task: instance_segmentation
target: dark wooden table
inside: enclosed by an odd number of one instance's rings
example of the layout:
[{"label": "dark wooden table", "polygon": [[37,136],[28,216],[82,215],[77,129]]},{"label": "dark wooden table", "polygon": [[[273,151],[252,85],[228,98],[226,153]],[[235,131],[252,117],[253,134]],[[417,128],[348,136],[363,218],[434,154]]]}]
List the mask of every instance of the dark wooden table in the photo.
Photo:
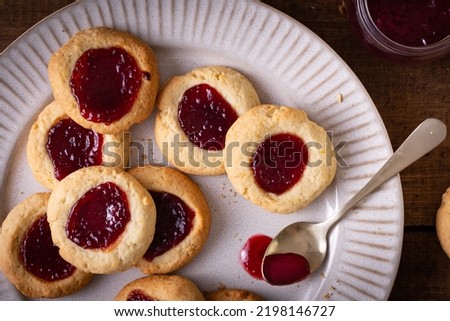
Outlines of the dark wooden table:
[{"label": "dark wooden table", "polygon": [[[330,45],[345,61],[353,70],[360,79],[373,99],[384,121],[394,149],[396,149],[415,127],[426,117],[437,117],[450,126],[450,56],[433,63],[417,66],[408,66],[396,65],[379,59],[364,49],[356,39],[353,34],[346,16],[339,11],[340,0],[265,0],[264,2],[286,13],[312,30]],[[441,249],[435,230],[435,221],[436,211],[440,204],[442,194],[450,184],[450,135],[440,146],[403,172],[401,176],[404,195],[405,219],[403,250],[399,270],[390,298],[392,300],[450,300],[450,260]],[[21,0],[0,0],[0,51],[4,50],[12,41],[41,19],[73,1],[70,0],[47,0],[43,1]]]}]

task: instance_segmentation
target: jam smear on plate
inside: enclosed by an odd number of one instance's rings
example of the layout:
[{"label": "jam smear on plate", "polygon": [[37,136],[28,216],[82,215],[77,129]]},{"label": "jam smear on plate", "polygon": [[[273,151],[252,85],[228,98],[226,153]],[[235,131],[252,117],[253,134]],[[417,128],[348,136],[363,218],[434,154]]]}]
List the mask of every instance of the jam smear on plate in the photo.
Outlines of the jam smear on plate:
[{"label": "jam smear on plate", "polygon": [[254,177],[259,186],[266,191],[277,194],[282,194],[294,185],[300,180],[308,161],[308,152],[307,147],[299,137],[285,133],[271,136],[259,145],[253,156],[252,162],[252,166]]},{"label": "jam smear on plate", "polygon": [[46,146],[47,152],[53,164],[54,170],[54,175],[56,179],[61,180],[71,173],[81,168],[98,165],[102,164],[102,157],[103,135],[97,133],[89,129],[86,129],[69,118],[63,119],[51,127],[48,133],[48,138]]},{"label": "jam smear on plate", "polygon": [[228,130],[237,119],[239,117],[231,106],[216,89],[206,84],[199,84],[185,91],[178,107],[178,119],[181,127],[188,137],[191,142],[202,149],[211,150],[222,150],[225,145],[225,137]]},{"label": "jam smear on plate", "polygon": [[127,301],[155,301],[155,300],[144,293],[140,290],[137,289],[130,292],[127,298]]},{"label": "jam smear on plate", "polygon": [[195,212],[182,200],[178,197],[172,194],[164,192],[150,192],[155,203],[157,213],[157,217],[155,229],[155,234],[153,240],[145,254],[144,258],[149,261],[158,256],[163,254],[181,242],[188,235],[192,228],[193,220],[195,216]]},{"label": "jam smear on plate", "polygon": [[91,49],[83,53],[77,61],[71,75],[70,84],[73,95],[78,103],[81,115],[86,119],[93,122],[109,124],[120,119],[130,111],[137,97],[143,79],[148,80],[152,76],[147,72],[142,72],[139,68],[134,58],[123,49],[116,47],[107,48]]},{"label": "jam smear on plate", "polygon": [[50,227],[47,219],[47,215],[41,215],[31,226],[27,232],[21,244],[20,251],[20,258],[27,271],[46,281],[56,281],[64,279],[71,276],[74,272],[76,268],[72,265],[64,260],[59,254],[59,249],[53,242],[51,236]]},{"label": "jam smear on plate", "polygon": [[262,263],[265,252],[267,248],[272,240],[272,238],[268,236],[260,234],[258,234],[250,237],[244,245],[240,253],[240,260],[242,265],[247,273],[254,278],[259,280],[263,280],[262,269]]},{"label": "jam smear on plate", "polygon": [[75,203],[70,212],[66,228],[66,232],[69,239],[79,246],[86,249],[105,249],[117,240],[124,230],[131,217],[129,208],[127,195],[115,184],[111,182],[105,182],[91,189],[87,192]]}]

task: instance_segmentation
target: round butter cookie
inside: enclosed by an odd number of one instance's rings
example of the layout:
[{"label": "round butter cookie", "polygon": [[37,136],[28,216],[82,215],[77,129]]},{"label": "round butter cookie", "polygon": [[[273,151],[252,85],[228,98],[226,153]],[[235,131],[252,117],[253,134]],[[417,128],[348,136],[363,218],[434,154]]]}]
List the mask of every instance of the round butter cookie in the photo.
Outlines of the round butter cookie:
[{"label": "round butter cookie", "polygon": [[204,297],[196,285],[191,281],[181,276],[175,275],[152,275],[135,280],[125,285],[115,298],[116,301],[204,301]]},{"label": "round butter cookie", "polygon": [[51,229],[52,237],[55,243],[60,249],[60,253],[63,258],[80,269],[93,273],[104,274],[122,271],[136,264],[138,260],[142,257],[152,241],[156,219],[155,205],[148,191],[140,185],[132,175],[118,169],[100,166],[94,166],[81,169],[69,175],[57,184],[51,194],[48,207],[48,219]]},{"label": "round butter cookie", "polygon": [[173,166],[186,173],[202,175],[219,175],[225,173],[223,161],[225,142],[225,136],[230,126],[246,111],[260,103],[258,96],[253,86],[248,79],[233,69],[221,66],[208,66],[195,69],[184,75],[172,77],[164,86],[157,99],[158,113],[155,124],[155,140],[164,155]]},{"label": "round butter cookie", "polygon": [[255,204],[271,212],[286,214],[302,209],[313,201],[333,180],[336,170],[336,162],[331,142],[324,129],[308,119],[304,111],[286,106],[266,105],[261,105],[251,109],[237,120],[228,131],[226,138],[227,152],[225,161],[227,174],[236,191]]},{"label": "round butter cookie", "polygon": [[83,127],[74,122],[66,113],[59,102],[53,101],[40,112],[37,120],[32,126],[29,135],[27,146],[27,159],[33,174],[37,181],[49,189],[53,189],[54,184],[73,172],[84,167],[100,165],[123,168],[128,160],[128,147],[122,134],[104,135]]},{"label": "round butter cookie", "polygon": [[188,177],[175,169],[166,167],[147,166],[129,169],[129,173],[135,177],[151,194],[155,203],[157,215],[154,238],[147,251],[137,264],[138,268],[146,274],[165,274],[177,270],[191,261],[202,249],[208,237],[210,228],[210,211],[206,200],[200,188]]},{"label": "round butter cookie", "polygon": [[254,293],[247,290],[239,289],[220,289],[215,291],[207,293],[204,298],[208,301],[262,301],[263,299],[262,297]]},{"label": "round butter cookie", "polygon": [[96,27],[80,31],[71,37],[68,42],[52,55],[48,67],[49,78],[55,99],[62,102],[67,114],[75,121],[82,126],[103,134],[112,134],[127,130],[132,125],[143,121],[149,116],[154,106],[159,84],[159,73],[155,56],[151,48],[143,41],[129,33],[102,27]]},{"label": "round butter cookie", "polygon": [[59,249],[52,241],[50,229],[47,219],[47,206],[50,193],[37,193],[28,197],[12,209],[3,222],[0,234],[0,269],[11,283],[22,293],[27,297],[42,298],[51,298],[64,296],[78,291],[86,286],[92,278],[92,274],[82,271],[63,259],[58,253]]},{"label": "round butter cookie", "polygon": [[437,212],[436,219],[436,229],[438,238],[443,249],[446,254],[450,259],[450,186],[443,195],[441,205]]}]

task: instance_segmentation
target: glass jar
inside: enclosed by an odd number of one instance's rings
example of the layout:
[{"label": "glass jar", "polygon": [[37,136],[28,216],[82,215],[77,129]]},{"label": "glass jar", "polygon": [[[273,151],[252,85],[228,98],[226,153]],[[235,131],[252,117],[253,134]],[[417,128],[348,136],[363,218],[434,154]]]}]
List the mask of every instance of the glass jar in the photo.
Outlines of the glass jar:
[{"label": "glass jar", "polygon": [[450,53],[450,0],[345,0],[347,11],[353,27],[365,46],[380,56],[394,62],[405,63],[417,63],[431,61],[442,57]]}]

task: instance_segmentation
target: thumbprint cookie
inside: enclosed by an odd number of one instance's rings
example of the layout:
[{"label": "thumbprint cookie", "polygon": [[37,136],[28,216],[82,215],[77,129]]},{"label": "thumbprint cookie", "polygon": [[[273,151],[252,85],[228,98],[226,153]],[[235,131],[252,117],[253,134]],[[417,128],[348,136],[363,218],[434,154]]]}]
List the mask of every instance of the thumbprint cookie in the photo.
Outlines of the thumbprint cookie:
[{"label": "thumbprint cookie", "polygon": [[61,101],[68,115],[76,122],[86,128],[92,129],[103,134],[111,134],[126,130],[135,123],[141,122],[149,116],[154,106],[159,84],[159,73],[155,56],[151,48],[143,41],[129,33],[104,27],[98,27],[80,31],[71,37],[68,42],[52,55],[48,67],[49,78],[55,99]]},{"label": "thumbprint cookie", "polygon": [[146,274],[164,274],[177,270],[192,260],[202,249],[208,237],[210,228],[210,211],[206,200],[200,188],[188,177],[175,169],[166,167],[146,166],[129,169],[129,173],[135,177],[151,194],[155,203],[157,216],[154,238],[146,252],[136,266]]},{"label": "thumbprint cookie", "polygon": [[116,168],[97,166],[83,168],[69,175],[57,184],[51,194],[48,207],[48,219],[50,226],[53,240],[60,249],[60,253],[63,258],[80,269],[93,273],[104,274],[122,271],[136,264],[148,248],[153,238],[156,216],[155,205],[149,193],[129,174]]},{"label": "thumbprint cookie", "polygon": [[128,151],[122,134],[106,135],[100,134],[90,129],[86,129],[75,122],[68,116],[58,101],[52,101],[39,115],[37,120],[32,126],[29,135],[27,147],[27,158],[33,174],[37,181],[49,189],[53,188],[54,184],[73,172],[84,167],[100,165],[123,168],[127,162]]},{"label": "thumbprint cookie", "polygon": [[207,293],[204,298],[208,301],[262,301],[263,299],[262,297],[250,291],[241,289],[220,289],[215,291]]},{"label": "thumbprint cookie", "polygon": [[157,99],[158,113],[155,124],[155,140],[164,155],[173,166],[186,173],[202,175],[219,175],[225,173],[223,161],[225,142],[225,136],[228,130],[238,117],[254,106],[259,105],[259,98],[253,86],[247,78],[233,69],[221,66],[209,66],[195,69],[186,74],[171,78],[164,86]]},{"label": "thumbprint cookie", "polygon": [[260,105],[250,110],[236,121],[229,130],[226,137],[226,146],[238,146],[226,154],[226,170],[229,178],[236,191],[252,202],[271,212],[286,214],[302,209],[313,201],[333,180],[336,170],[336,162],[331,142],[325,130],[314,122],[310,121],[304,111],[286,106],[266,105]]},{"label": "thumbprint cookie", "polygon": [[187,278],[176,275],[153,275],[134,280],[126,285],[125,285],[115,298],[116,301],[203,301],[205,300],[203,295],[195,284]]},{"label": "thumbprint cookie", "polygon": [[38,193],[30,196],[14,207],[4,220],[0,233],[0,268],[9,281],[22,293],[27,297],[44,298],[50,298],[59,297],[77,292],[86,286],[92,278],[92,274],[82,271],[63,259],[58,253],[59,249],[52,241],[50,229],[47,219],[47,206],[50,193]]},{"label": "thumbprint cookie", "polygon": [[441,245],[444,251],[450,259],[450,189],[449,187],[443,195],[441,205],[437,212],[436,219],[436,225],[437,235]]}]

